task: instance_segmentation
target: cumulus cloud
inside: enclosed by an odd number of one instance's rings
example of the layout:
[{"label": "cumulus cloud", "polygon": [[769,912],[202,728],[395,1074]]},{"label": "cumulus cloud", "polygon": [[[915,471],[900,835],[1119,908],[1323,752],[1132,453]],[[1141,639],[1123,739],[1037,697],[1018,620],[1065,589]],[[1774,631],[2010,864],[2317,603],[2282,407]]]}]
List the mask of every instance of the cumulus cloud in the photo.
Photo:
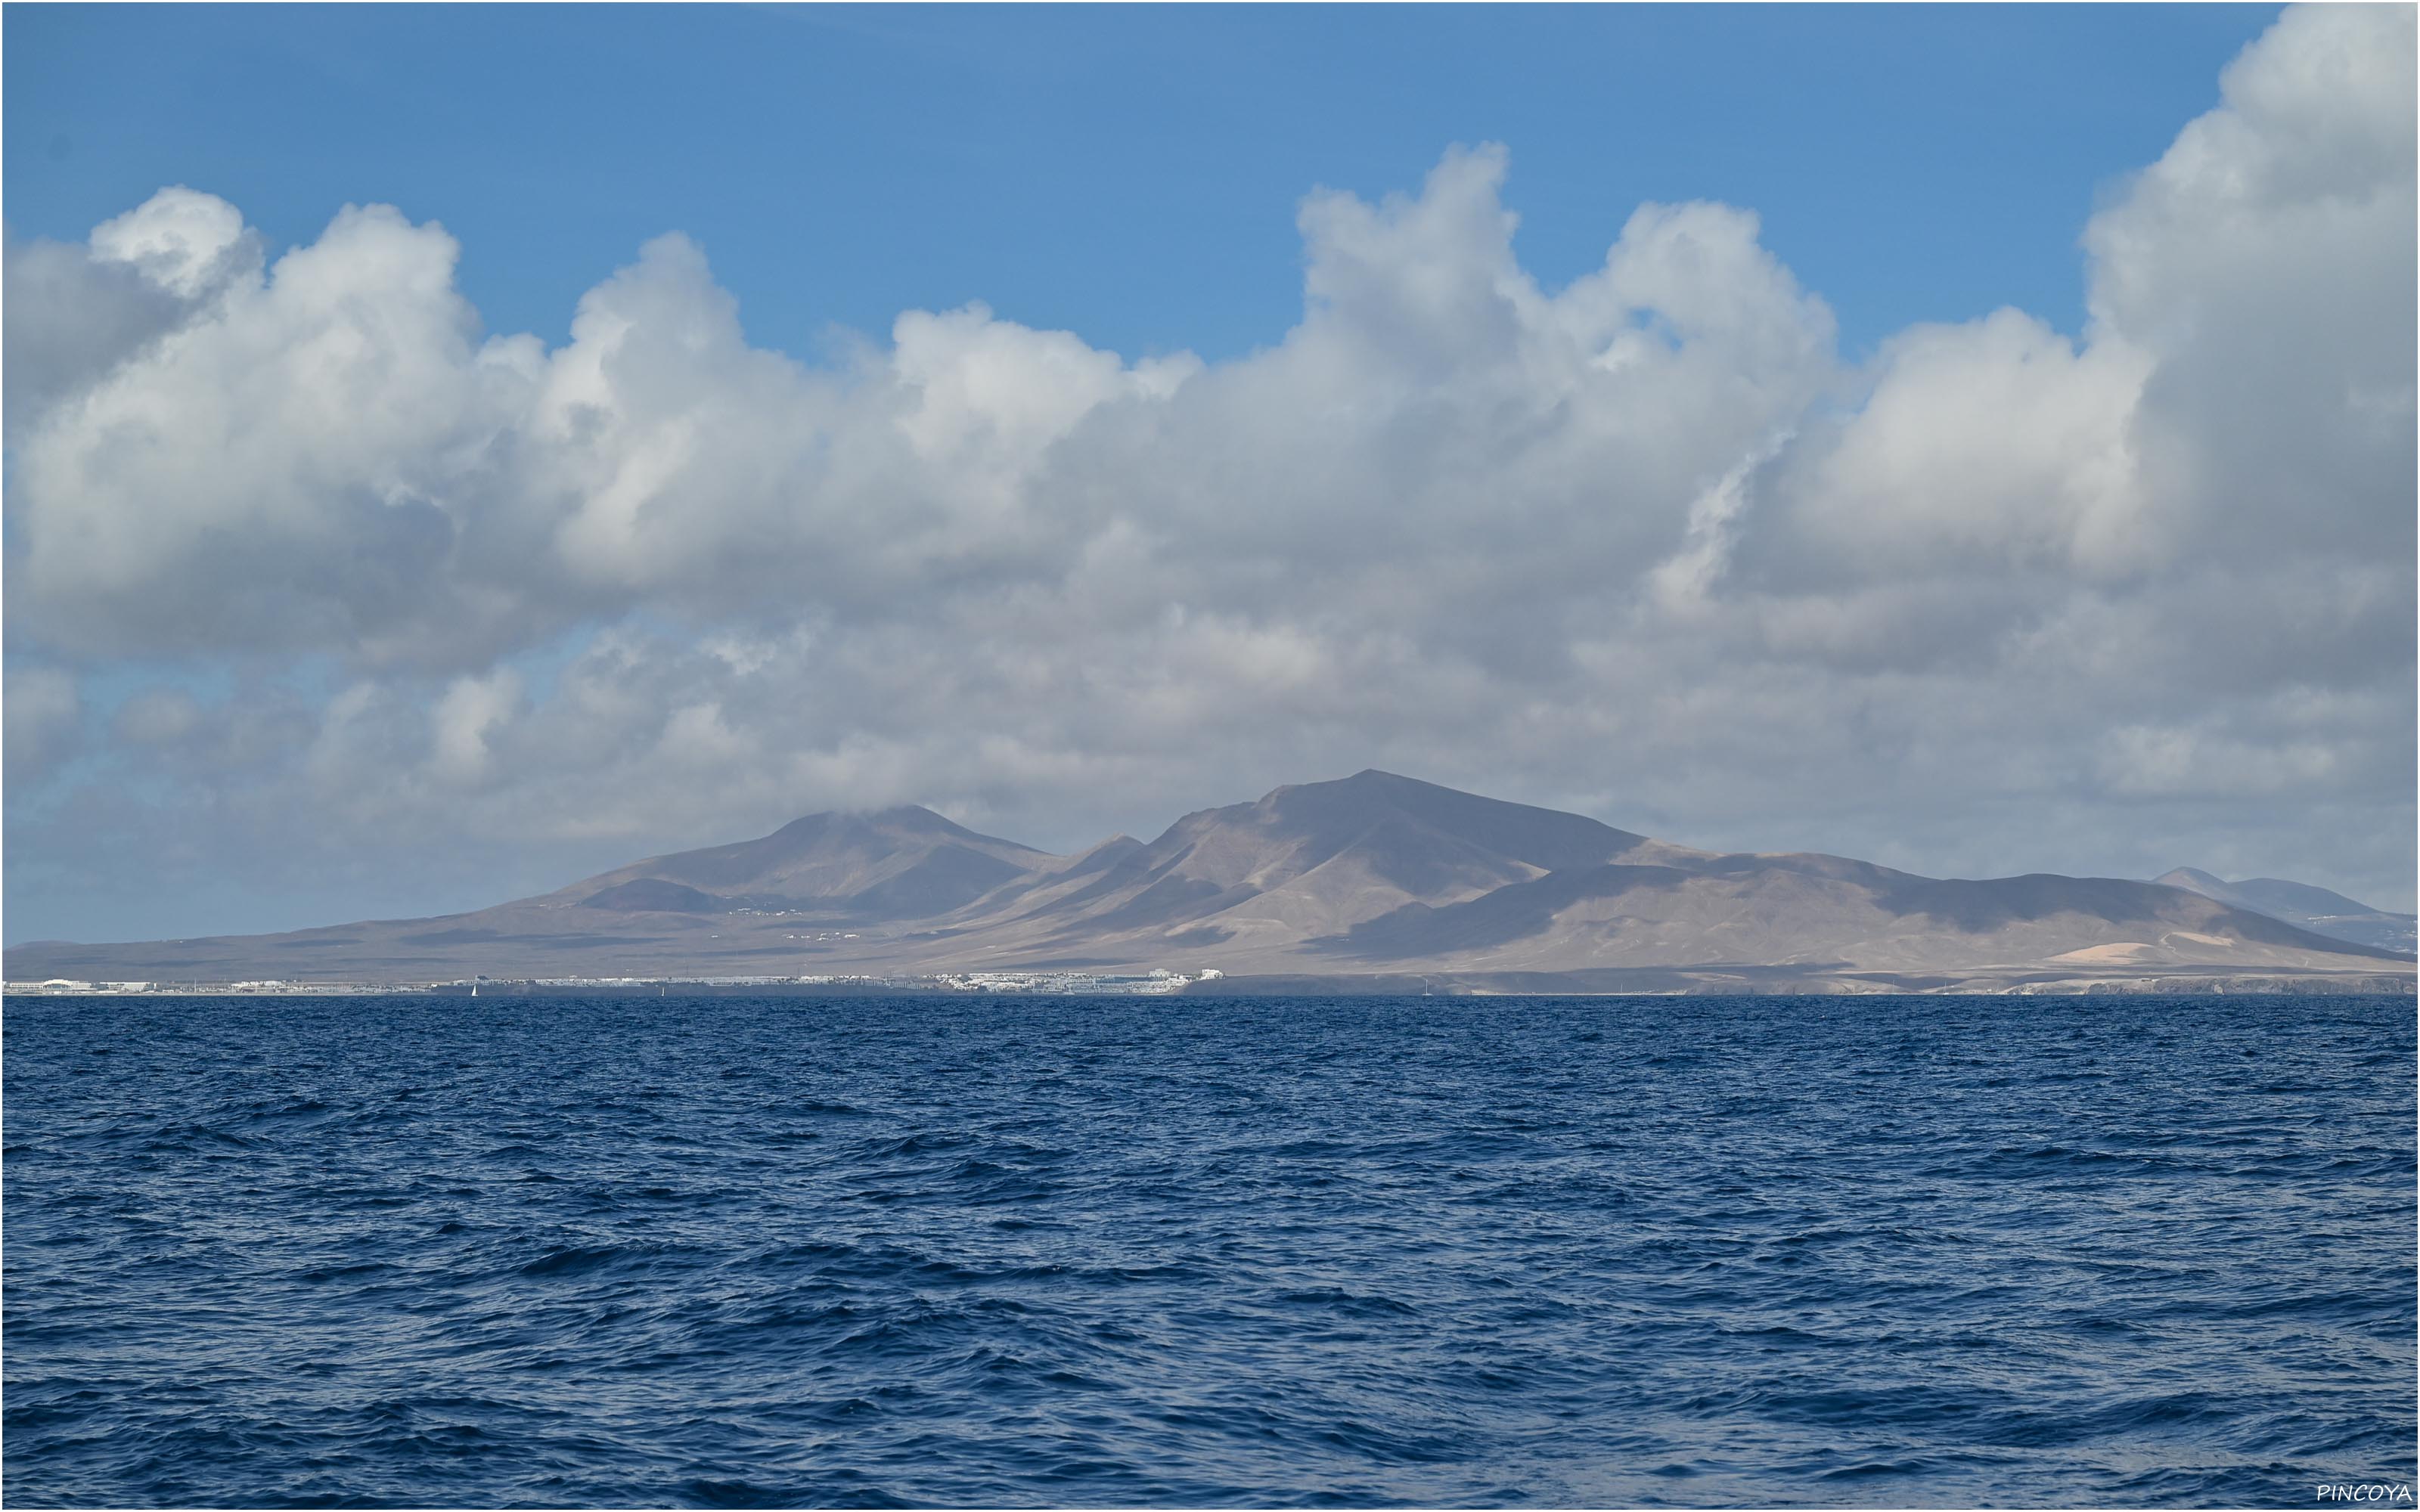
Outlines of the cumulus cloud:
[{"label": "cumulus cloud", "polygon": [[9,441],[17,441],[27,421],[85,388],[200,311],[219,289],[242,277],[259,256],[259,239],[245,230],[239,213],[224,201],[179,186],[163,190],[145,205],[97,226],[85,248],[42,241],[6,247],[5,298],[9,310],[5,334],[6,396]]},{"label": "cumulus cloud", "polygon": [[[393,848],[466,835],[546,856],[705,842],[830,805],[922,801],[1048,844],[1165,822],[1175,807],[1379,764],[1709,844],[1824,845],[1933,871],[2158,870],[2219,850],[2394,900],[2408,899],[2413,597],[2413,20],[2408,7],[2295,9],[2226,70],[2221,99],[2084,228],[2092,318],[2072,336],[2016,309],[1900,332],[1861,369],[1840,361],[1829,310],[1763,245],[1752,212],[1708,203],[1640,207],[1595,271],[1549,290],[1520,266],[1502,148],[1449,151],[1418,192],[1373,202],[1322,190],[1303,201],[1304,312],[1281,341],[1232,362],[1125,358],[983,308],[910,313],[827,367],[753,347],[699,246],[668,235],[582,300],[566,345],[485,331],[453,282],[460,249],[441,226],[360,207],[272,262],[224,201],[172,189],[73,247],[10,246],[8,290],[54,290],[39,320],[9,323],[8,635],[46,667],[150,663],[309,670],[301,682],[253,679],[211,707],[150,694],[115,716],[116,762],[207,795],[237,825]],[[12,773],[22,697],[42,729],[51,672],[10,671]],[[249,765],[202,756],[254,729]]]}]

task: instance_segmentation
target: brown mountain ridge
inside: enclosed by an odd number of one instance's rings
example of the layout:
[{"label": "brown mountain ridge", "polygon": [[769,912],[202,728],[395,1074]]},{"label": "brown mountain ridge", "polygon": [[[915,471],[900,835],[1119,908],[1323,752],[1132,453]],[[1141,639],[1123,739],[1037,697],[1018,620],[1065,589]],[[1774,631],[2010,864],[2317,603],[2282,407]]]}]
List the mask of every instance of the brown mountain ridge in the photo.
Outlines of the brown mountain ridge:
[{"label": "brown mountain ridge", "polygon": [[1374,770],[1186,815],[1147,844],[1121,835],[1068,857],[973,832],[923,808],[810,815],[757,840],[651,857],[540,896],[433,919],[369,921],[283,934],[113,945],[31,943],[6,951],[8,980],[431,981],[459,979],[782,977],[1048,971],[1224,973],[1219,990],[1280,983],[1308,991],[1382,982],[1450,990],[2000,990],[2083,985],[2256,985],[2410,990],[2412,956],[2335,937],[2180,886],[2044,874],[1981,880],[1933,879],[1842,857],[1807,854],[1716,854],[1668,843],[1575,814],[1509,803]]}]

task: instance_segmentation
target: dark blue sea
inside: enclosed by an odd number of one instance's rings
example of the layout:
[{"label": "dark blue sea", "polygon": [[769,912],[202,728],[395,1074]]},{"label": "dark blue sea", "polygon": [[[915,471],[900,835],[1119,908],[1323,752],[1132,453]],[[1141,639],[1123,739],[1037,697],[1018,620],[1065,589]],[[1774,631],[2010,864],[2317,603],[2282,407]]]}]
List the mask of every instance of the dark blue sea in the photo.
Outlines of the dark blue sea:
[{"label": "dark blue sea", "polygon": [[809,998],[10,999],[5,1015],[5,1499],[9,1505],[1775,1504],[2313,1504],[2319,1484],[2415,1480],[2414,1010],[2410,998],[813,999]]}]

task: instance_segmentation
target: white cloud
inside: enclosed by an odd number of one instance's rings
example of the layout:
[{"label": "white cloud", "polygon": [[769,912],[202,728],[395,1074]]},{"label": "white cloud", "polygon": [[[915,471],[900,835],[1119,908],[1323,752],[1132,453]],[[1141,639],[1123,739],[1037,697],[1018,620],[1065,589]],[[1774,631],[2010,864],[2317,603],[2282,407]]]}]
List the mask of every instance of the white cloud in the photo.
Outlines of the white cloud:
[{"label": "white cloud", "polygon": [[436,702],[431,719],[431,753],[427,766],[442,784],[467,787],[489,777],[494,758],[493,738],[517,712],[521,697],[520,678],[510,668],[501,668],[484,676],[455,679]]},{"label": "white cloud", "polygon": [[97,225],[88,240],[94,263],[123,265],[178,301],[199,302],[256,270],[260,255],[257,238],[248,233],[237,209],[217,197],[178,185],[163,190],[141,207]]},{"label": "white cloud", "polygon": [[2413,544],[2414,113],[2413,16],[2408,7],[2295,8],[2225,72],[2221,106],[2186,126],[2172,147],[2086,227],[2092,323],[2079,346],[2011,309],[1963,326],[1916,328],[1885,346],[1865,403],[1829,438],[1817,437],[1776,510],[1774,548],[1849,577],[1902,578],[1926,570],[2052,569],[2102,581],[2217,563],[2257,573],[2314,554],[2410,560]]},{"label": "white cloud", "polygon": [[536,856],[657,848],[740,834],[821,806],[921,800],[1050,844],[1373,763],[1719,845],[1825,845],[1943,871],[2164,869],[2184,844],[2315,860],[2312,879],[2408,899],[2412,703],[2413,195],[2411,9],[2292,10],[2226,74],[2223,100],[2085,228],[2092,323],[2072,338],[2015,309],[1900,333],[1860,372],[1838,362],[1830,311],[1761,245],[1753,214],[1711,203],[1639,208],[1597,270],[1550,293],[1516,259],[1501,148],[1448,152],[1417,195],[1306,198],[1304,315],[1279,343],[1231,362],[1124,358],[987,311],[913,312],[830,368],[753,347],[697,245],[666,236],[582,301],[566,346],[484,332],[452,281],[459,248],[441,227],[358,208],[271,266],[224,203],[176,190],[98,230],[87,248],[10,247],[9,285],[61,290],[72,312],[9,347],[11,649],[73,667],[120,659],[338,670],[339,692],[237,694],[178,724],[163,704],[120,711],[118,761],[214,795],[234,836],[287,795],[304,846],[437,846],[458,835]]},{"label": "white cloud", "polygon": [[2291,10],[2224,74],[2224,105],[2187,126],[2169,151],[2087,228],[2095,319],[2159,355],[2135,422],[2153,503],[2175,528],[2222,532],[2241,562],[2276,553],[2412,554],[2415,260],[2414,16],[2412,8],[2345,6]]}]

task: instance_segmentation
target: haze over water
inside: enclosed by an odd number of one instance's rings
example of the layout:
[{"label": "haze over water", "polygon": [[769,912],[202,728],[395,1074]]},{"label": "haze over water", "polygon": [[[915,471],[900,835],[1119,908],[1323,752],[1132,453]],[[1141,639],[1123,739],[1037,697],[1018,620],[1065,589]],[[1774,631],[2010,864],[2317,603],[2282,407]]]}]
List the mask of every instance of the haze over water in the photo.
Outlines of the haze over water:
[{"label": "haze over water", "polygon": [[2308,1504],[2319,1481],[2414,1480],[2414,1026],[2409,999],[2167,998],[468,1000],[18,999],[7,1009],[6,1496],[12,1504]]}]

